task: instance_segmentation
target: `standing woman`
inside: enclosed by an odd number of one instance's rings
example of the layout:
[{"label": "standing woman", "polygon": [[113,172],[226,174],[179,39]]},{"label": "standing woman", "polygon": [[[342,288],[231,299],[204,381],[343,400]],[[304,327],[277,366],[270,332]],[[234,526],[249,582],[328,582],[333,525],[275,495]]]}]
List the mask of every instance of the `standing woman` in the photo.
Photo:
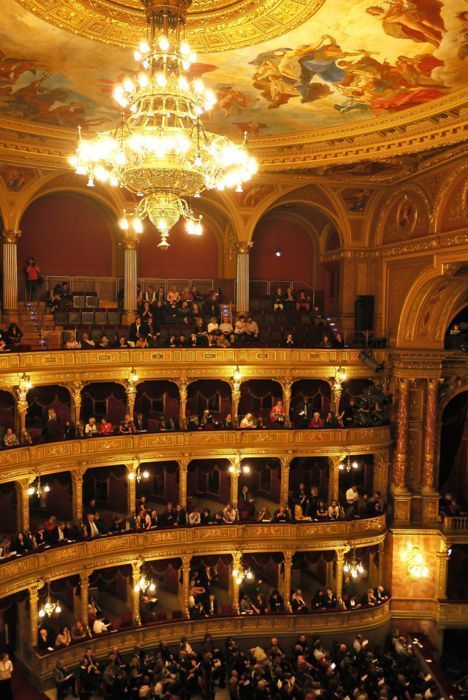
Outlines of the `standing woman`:
[{"label": "standing woman", "polygon": [[11,683],[11,680],[13,672],[13,665],[9,657],[8,653],[4,652],[0,657],[0,697],[4,700],[13,700],[13,695]]},{"label": "standing woman", "polygon": [[37,296],[38,288],[42,280],[40,269],[33,257],[29,257],[26,262],[25,269],[27,293],[27,301],[32,302],[37,300]]}]

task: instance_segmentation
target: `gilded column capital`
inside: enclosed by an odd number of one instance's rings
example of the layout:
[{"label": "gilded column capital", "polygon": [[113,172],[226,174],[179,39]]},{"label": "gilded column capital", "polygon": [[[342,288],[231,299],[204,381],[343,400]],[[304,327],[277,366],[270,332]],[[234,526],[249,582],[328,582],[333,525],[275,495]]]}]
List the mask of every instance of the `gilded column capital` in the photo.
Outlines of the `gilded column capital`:
[{"label": "gilded column capital", "polygon": [[191,566],[192,554],[185,553],[181,555],[182,566],[184,570],[189,572]]},{"label": "gilded column capital", "polygon": [[237,253],[244,254],[249,254],[251,249],[253,246],[253,242],[237,241],[235,244],[235,248]]},{"label": "gilded column capital", "polygon": [[296,552],[296,550],[288,549],[287,550],[283,550],[284,564],[287,565],[291,566],[292,560]]},{"label": "gilded column capital", "polygon": [[126,251],[127,250],[136,250],[141,239],[141,234],[136,234],[133,230],[129,229],[127,231],[123,232],[122,237],[122,243]]},{"label": "gilded column capital", "polygon": [[12,244],[16,244],[21,235],[22,235],[22,231],[20,230],[5,229],[2,233],[3,242],[6,243]]}]

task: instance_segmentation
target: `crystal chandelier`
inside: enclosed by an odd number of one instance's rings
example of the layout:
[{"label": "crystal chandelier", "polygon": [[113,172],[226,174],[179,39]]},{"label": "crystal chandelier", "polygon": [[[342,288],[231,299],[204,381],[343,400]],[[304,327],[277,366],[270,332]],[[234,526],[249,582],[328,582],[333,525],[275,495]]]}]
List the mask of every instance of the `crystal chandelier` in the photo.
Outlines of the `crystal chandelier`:
[{"label": "crystal chandelier", "polygon": [[136,480],[139,484],[143,479],[145,480],[150,477],[150,472],[146,469],[141,469],[140,465],[140,461],[136,457],[135,460],[137,464],[136,469],[129,472],[127,477],[131,480]]},{"label": "crystal chandelier", "polygon": [[146,593],[146,591],[152,593],[156,591],[156,584],[150,579],[149,579],[144,575],[142,575],[137,583],[134,588],[134,591],[138,593],[139,592]]},{"label": "crystal chandelier", "polygon": [[357,560],[355,555],[355,551],[354,551],[351,559],[344,563],[343,569],[344,573],[349,574],[353,579],[357,578],[365,573],[365,569],[361,562]]},{"label": "crystal chandelier", "polygon": [[350,457],[348,453],[347,457],[343,461],[339,463],[338,467],[340,471],[345,471],[349,473],[349,472],[359,469],[359,462],[356,460],[352,460],[351,462]]},{"label": "crystal chandelier", "polygon": [[245,579],[250,581],[254,579],[254,574],[249,568],[244,568],[242,564],[237,567],[235,566],[232,570],[232,577],[239,586]]},{"label": "crystal chandelier", "polygon": [[202,235],[201,216],[196,217],[191,207],[191,199],[207,189],[235,187],[242,192],[242,183],[251,179],[257,169],[256,160],[248,154],[245,143],[238,146],[225,137],[205,130],[200,117],[215,105],[217,97],[198,79],[192,79],[187,73],[196,58],[185,41],[185,19],[191,0],[141,0],[146,10],[148,40],[141,43],[134,57],[142,67],[134,79],[127,77],[114,91],[114,97],[122,111],[121,121],[114,131],[99,133],[92,139],[83,138],[80,131],[77,151],[70,161],[77,174],[88,176],[88,186],[94,186],[95,181],[123,187],[140,198],[132,213],[124,212],[119,226],[125,231],[131,229],[135,235],[143,232],[143,219],[149,218],[161,234],[160,249],[168,249],[169,232],[181,217],[185,220],[187,233],[191,235]]},{"label": "crystal chandelier", "polygon": [[52,601],[50,594],[50,587],[47,583],[47,596],[46,600],[44,604],[38,612],[39,617],[43,619],[46,615],[49,619],[54,613],[58,616],[61,612],[60,603]]},{"label": "crystal chandelier", "polygon": [[242,474],[247,475],[250,473],[251,469],[249,465],[231,464],[228,468],[229,473],[237,475],[237,477],[241,476]]}]

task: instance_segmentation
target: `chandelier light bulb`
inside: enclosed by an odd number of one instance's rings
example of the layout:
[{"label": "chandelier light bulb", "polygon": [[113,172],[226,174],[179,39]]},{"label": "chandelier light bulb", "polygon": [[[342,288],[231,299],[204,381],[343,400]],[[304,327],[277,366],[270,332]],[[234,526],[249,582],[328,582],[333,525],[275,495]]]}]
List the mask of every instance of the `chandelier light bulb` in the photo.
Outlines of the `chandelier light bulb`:
[{"label": "chandelier light bulb", "polygon": [[165,52],[169,50],[170,45],[168,40],[167,37],[163,36],[159,38],[159,46],[162,51]]},{"label": "chandelier light bulb", "polygon": [[38,613],[39,617],[42,618],[45,616],[45,612],[44,609],[40,609]]},{"label": "chandelier light bulb", "polygon": [[183,56],[188,56],[190,53],[190,47],[187,42],[182,42],[180,46],[180,51]]},{"label": "chandelier light bulb", "polygon": [[144,470],[142,474],[142,475],[144,479],[148,479],[150,475],[148,470]]},{"label": "chandelier light bulb", "polygon": [[245,474],[249,474],[251,470],[249,465],[244,465],[242,468],[242,472]]},{"label": "chandelier light bulb", "polygon": [[28,489],[28,495],[30,496],[34,495],[35,491],[34,487],[32,486],[31,485]]},{"label": "chandelier light bulb", "polygon": [[119,222],[119,227],[124,231],[128,230],[129,226],[128,218],[122,217]]},{"label": "chandelier light bulb", "polygon": [[91,177],[89,177],[87,182],[87,186],[90,187],[94,187],[94,179]]},{"label": "chandelier light bulb", "polygon": [[141,41],[139,47],[140,51],[142,54],[146,54],[150,52],[150,48],[149,44],[145,41]]},{"label": "chandelier light bulb", "polygon": [[136,476],[134,471],[130,471],[128,474],[128,478],[131,480],[134,480]]},{"label": "chandelier light bulb", "polygon": [[136,50],[134,53],[134,57],[137,62],[140,62],[142,59],[142,54],[141,52]]}]

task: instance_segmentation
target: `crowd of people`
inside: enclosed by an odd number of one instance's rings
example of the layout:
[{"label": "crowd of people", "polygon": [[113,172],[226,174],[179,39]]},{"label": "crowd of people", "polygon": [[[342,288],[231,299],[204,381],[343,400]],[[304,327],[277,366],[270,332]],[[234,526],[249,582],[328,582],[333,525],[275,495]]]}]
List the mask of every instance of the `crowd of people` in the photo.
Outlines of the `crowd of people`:
[{"label": "crowd of people", "polygon": [[[162,414],[150,421],[140,410],[133,416],[127,412],[118,424],[114,424],[105,416],[98,418],[92,415],[85,421],[62,420],[54,408],[49,408],[43,421],[40,435],[36,434],[35,441],[53,442],[70,439],[104,437],[152,432],[172,432],[180,430],[179,418]],[[385,425],[388,421],[388,408],[377,401],[371,406],[369,402],[351,398],[345,407],[337,415],[332,411],[323,413],[315,409],[306,397],[292,407],[291,414],[292,427],[299,429],[334,429]],[[248,412],[239,419],[238,426],[240,430],[278,429],[286,426],[286,409],[282,400],[277,400],[273,405],[266,420],[261,413]],[[236,428],[232,414],[228,413],[224,417],[217,417],[207,408],[200,414],[192,413],[187,416],[186,427],[188,431],[230,430]],[[19,437],[12,426],[6,426],[0,443],[5,449],[32,444],[33,440],[26,429]]]},{"label": "crowd of people", "polygon": [[230,525],[238,523],[276,523],[332,522],[338,520],[375,517],[385,512],[385,503],[379,490],[369,496],[363,488],[353,485],[345,491],[345,501],[343,505],[337,500],[328,501],[320,496],[318,486],[307,487],[301,482],[298,488],[291,494],[287,505],[280,505],[272,512],[264,505],[257,505],[256,498],[247,485],[241,486],[237,507],[229,503],[220,509],[200,508],[194,503],[187,508],[168,502],[163,510],[158,511],[154,503],[150,503],[144,495],[139,498],[136,512],[129,515],[118,513],[101,515],[94,498],[85,505],[83,521],[63,520],[52,514],[35,528],[19,531],[12,535],[4,535],[0,548],[0,556],[2,560],[38,551],[46,547],[125,532],[139,532],[176,527],[191,527],[217,525]]},{"label": "crowd of people", "polygon": [[231,700],[314,700],[319,697],[331,700],[364,700],[385,699],[403,700],[439,698],[440,693],[433,676],[421,667],[415,648],[420,642],[412,637],[401,634],[396,628],[382,644],[371,646],[363,634],[357,634],[352,638],[335,640],[328,648],[319,638],[299,633],[292,643],[275,636],[262,643],[261,638],[250,646],[247,641],[241,645],[233,636],[222,642],[206,633],[201,643],[192,643],[184,636],[178,644],[169,646],[162,641],[151,651],[136,646],[128,655],[121,654],[117,645],[109,646],[108,656],[97,659],[91,648],[86,649],[77,670],[67,668],[61,660],[57,661],[54,675],[59,697],[66,697],[67,693],[94,694],[117,700],[124,697],[147,698],[187,699],[194,696],[207,700],[213,700],[217,688],[227,688]]},{"label": "crowd of people", "polygon": [[22,342],[23,334],[21,330],[16,323],[11,322],[6,330],[0,330],[0,352],[5,352],[14,351],[18,349]]}]

